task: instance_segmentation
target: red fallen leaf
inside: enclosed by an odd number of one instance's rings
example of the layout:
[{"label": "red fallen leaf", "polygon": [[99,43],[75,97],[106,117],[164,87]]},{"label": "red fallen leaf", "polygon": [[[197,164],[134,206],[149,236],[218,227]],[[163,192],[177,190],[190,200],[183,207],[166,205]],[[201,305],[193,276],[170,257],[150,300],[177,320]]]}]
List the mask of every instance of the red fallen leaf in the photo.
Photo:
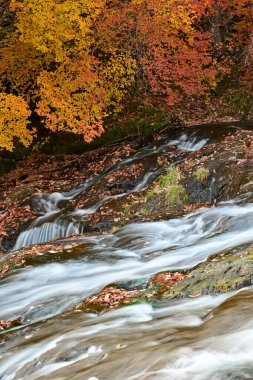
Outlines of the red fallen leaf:
[{"label": "red fallen leaf", "polygon": [[84,302],[77,305],[77,308],[88,307],[86,306],[97,305],[105,305],[110,308],[118,306],[123,302],[127,302],[130,298],[136,294],[137,294],[137,291],[129,291],[122,289],[113,288],[109,287],[111,288],[106,288],[101,291],[101,292],[94,296],[88,297]]},{"label": "red fallen leaf", "polygon": [[105,302],[109,302],[110,300],[110,294],[109,293],[105,295],[104,300]]},{"label": "red fallen leaf", "polygon": [[4,321],[5,320],[0,320],[0,330],[2,330],[2,331],[7,329],[16,321],[12,320]]},{"label": "red fallen leaf", "polygon": [[11,266],[7,265],[6,266],[5,265],[0,273],[2,275],[6,274],[10,269],[10,267]]},{"label": "red fallen leaf", "polygon": [[178,273],[179,272],[174,273],[167,272],[163,273],[160,273],[152,277],[150,282],[150,286],[151,286],[155,284],[159,285],[168,289],[168,288],[172,287],[175,283],[184,279],[188,277],[186,274]]}]

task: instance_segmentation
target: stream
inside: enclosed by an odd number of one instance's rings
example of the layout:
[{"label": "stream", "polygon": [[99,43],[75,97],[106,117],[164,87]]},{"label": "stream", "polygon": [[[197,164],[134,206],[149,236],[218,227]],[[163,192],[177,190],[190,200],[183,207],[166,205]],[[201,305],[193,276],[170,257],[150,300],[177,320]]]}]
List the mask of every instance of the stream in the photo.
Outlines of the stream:
[{"label": "stream", "polygon": [[[78,238],[79,246],[70,248],[65,255],[51,251],[51,255],[34,257],[30,266],[12,272],[0,279],[0,320],[20,318],[22,325],[0,334],[0,380],[46,380],[72,379],[77,380],[144,380],[157,379],[230,380],[253,379],[253,286],[225,294],[169,301],[154,305],[146,303],[132,305],[100,314],[86,313],[73,309],[76,304],[110,284],[122,284],[130,289],[143,285],[151,275],[166,270],[183,270],[192,268],[210,257],[253,241],[253,203],[249,203],[252,193],[246,193],[226,202],[222,202],[215,208],[211,206],[174,219],[126,225],[114,234]],[[168,155],[176,149],[184,152],[182,160],[215,139],[220,138],[235,127],[231,125],[221,130],[204,131],[198,128],[193,132],[180,131],[169,139],[143,148],[131,157],[126,158],[68,192],[36,195],[32,201],[38,216],[25,231],[21,232],[16,242],[14,249],[48,241],[57,238],[67,241],[69,235],[82,233],[86,215],[95,211],[111,197],[105,197],[83,209],[69,210],[68,202],[82,194],[105,177],[109,173],[137,162],[147,163],[144,174],[128,193],[117,194],[112,197],[123,197],[144,188],[162,173],[155,165],[157,155],[162,152]]]},{"label": "stream", "polygon": [[[160,145],[151,144],[138,151],[132,157],[124,159],[118,163],[106,169],[100,174],[94,177],[68,192],[47,194],[39,194],[35,196],[33,201],[35,211],[42,215],[35,220],[28,229],[20,234],[16,242],[14,249],[18,249],[30,245],[46,242],[57,238],[61,238],[75,234],[79,234],[83,233],[83,222],[79,219],[85,219],[86,216],[97,211],[97,209],[110,199],[114,199],[138,192],[146,186],[161,174],[161,170],[156,170],[156,162],[158,155],[164,152],[168,155],[171,151],[171,147],[175,146],[179,150],[190,152],[200,149],[207,143],[208,139],[199,137],[193,132],[188,136],[183,132],[175,139],[160,143]],[[93,204],[88,209],[75,210],[68,212],[60,206],[63,203],[78,197],[81,194],[88,190],[94,185],[100,181],[107,175],[117,170],[134,164],[137,162],[145,163],[148,158],[148,164],[143,176],[133,189],[125,193],[119,194],[112,196],[107,196]]]}]

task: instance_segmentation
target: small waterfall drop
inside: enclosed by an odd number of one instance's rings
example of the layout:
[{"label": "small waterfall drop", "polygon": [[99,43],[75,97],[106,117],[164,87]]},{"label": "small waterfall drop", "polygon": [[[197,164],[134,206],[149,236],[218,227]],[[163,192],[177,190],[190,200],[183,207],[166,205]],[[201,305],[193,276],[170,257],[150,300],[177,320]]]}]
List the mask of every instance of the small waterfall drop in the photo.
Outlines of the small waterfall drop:
[{"label": "small waterfall drop", "polygon": [[192,152],[198,150],[202,148],[207,144],[208,140],[203,138],[199,140],[195,134],[194,132],[191,136],[189,136],[185,133],[183,133],[179,138],[171,141],[170,140],[170,144],[175,145],[176,145],[178,149]]},{"label": "small waterfall drop", "polygon": [[208,141],[208,139],[200,139],[193,133],[189,135],[182,133],[178,138],[169,141],[158,146],[151,144],[146,147],[142,148],[131,157],[126,158],[104,170],[102,173],[88,180],[69,191],[63,192],[56,192],[49,194],[36,194],[33,200],[33,207],[37,214],[43,216],[37,218],[26,231],[21,232],[15,243],[14,250],[30,245],[37,244],[77,234],[82,234],[84,230],[85,217],[95,212],[106,202],[113,199],[121,198],[130,194],[141,190],[158,177],[161,171],[147,171],[133,189],[123,193],[104,197],[86,209],[76,210],[66,213],[64,207],[67,202],[77,197],[110,173],[134,163],[152,156],[156,156],[160,153],[165,151],[173,146],[177,146],[177,150],[184,150],[190,153],[203,147]]}]

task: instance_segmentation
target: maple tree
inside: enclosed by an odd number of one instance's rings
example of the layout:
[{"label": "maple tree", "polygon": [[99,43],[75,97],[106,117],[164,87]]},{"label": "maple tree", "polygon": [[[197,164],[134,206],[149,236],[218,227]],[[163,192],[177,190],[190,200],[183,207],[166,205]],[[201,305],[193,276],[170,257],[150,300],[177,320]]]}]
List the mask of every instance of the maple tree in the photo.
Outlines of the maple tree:
[{"label": "maple tree", "polygon": [[80,59],[73,60],[61,65],[55,72],[42,72],[38,82],[40,86],[40,100],[38,104],[38,114],[45,117],[46,124],[51,130],[56,131],[63,130],[72,132],[82,134],[88,142],[103,132],[102,120],[105,115],[105,93],[102,81],[95,71],[96,61],[90,57],[80,57]]},{"label": "maple tree", "polygon": [[66,0],[62,1],[52,0],[11,0],[11,8],[16,11],[17,17],[17,27],[20,34],[20,40],[31,43],[35,48],[45,54],[49,55],[54,62],[64,62],[66,58],[71,57],[80,53],[88,52],[93,41],[93,35],[92,28],[97,17],[104,2],[103,0],[97,0],[96,2],[89,0]]},{"label": "maple tree", "polygon": [[46,62],[44,62],[43,56],[29,44],[18,40],[15,40],[8,46],[3,47],[0,51],[1,56],[0,63],[0,91],[5,92],[9,91],[10,93],[18,95],[22,97],[29,102],[35,102],[38,95],[38,91],[37,78],[45,65],[46,68]]},{"label": "maple tree", "polygon": [[25,146],[28,146],[32,141],[34,132],[28,129],[28,118],[31,113],[25,100],[18,96],[11,94],[0,93],[0,147],[12,151],[14,146],[13,140],[16,138]]},{"label": "maple tree", "polygon": [[202,98],[207,100],[209,96],[225,78],[236,78],[238,84],[250,93],[251,89],[252,51],[252,33],[251,29],[252,9],[248,0],[211,0],[197,1],[187,0],[183,2],[176,0],[99,0],[95,2],[88,0],[10,0],[10,8],[15,14],[15,30],[10,33],[0,48],[0,91],[10,95],[20,96],[29,103],[30,109],[41,117],[47,127],[54,131],[65,131],[82,134],[87,142],[99,136],[104,130],[104,119],[109,115],[122,111],[126,97],[136,96],[143,97],[150,95],[167,102],[171,106],[189,99]]},{"label": "maple tree", "polygon": [[243,49],[250,47],[250,23],[252,19],[252,10],[249,3],[245,0],[228,2],[223,0],[185,1],[183,4],[177,0],[160,0],[134,0],[126,2],[110,1],[110,6],[104,10],[100,27],[102,31],[100,35],[101,40],[99,48],[107,52],[124,51],[136,61],[135,79],[137,80],[137,87],[166,98],[169,104],[174,104],[188,97],[195,96],[199,97],[215,89],[218,83],[236,67],[236,63],[241,60]]}]

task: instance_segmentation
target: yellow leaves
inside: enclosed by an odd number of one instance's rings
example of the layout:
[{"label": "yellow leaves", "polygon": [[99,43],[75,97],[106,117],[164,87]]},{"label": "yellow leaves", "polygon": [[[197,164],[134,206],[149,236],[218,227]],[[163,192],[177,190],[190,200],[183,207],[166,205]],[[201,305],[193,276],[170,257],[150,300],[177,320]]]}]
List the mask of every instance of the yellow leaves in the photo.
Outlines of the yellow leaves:
[{"label": "yellow leaves", "polygon": [[[140,96],[147,91],[164,99],[171,105],[184,100],[185,96],[193,97],[206,96],[217,87],[217,83],[232,68],[236,50],[244,48],[245,44],[234,43],[233,22],[235,25],[236,37],[244,24],[244,30],[248,24],[245,20],[232,22],[226,33],[227,53],[224,59],[214,60],[211,21],[213,16],[212,1],[147,0],[20,0],[10,0],[12,9],[16,12],[16,22],[17,32],[8,47],[1,48],[0,71],[0,92],[17,94],[34,105],[37,101],[37,111],[45,120],[46,126],[54,131],[69,131],[83,135],[86,141],[90,141],[103,132],[102,122],[105,116],[123,110],[126,96],[135,90],[139,90]],[[245,12],[234,0],[232,9],[228,2],[222,1],[219,4],[227,15],[232,12],[231,20],[241,19]]]},{"label": "yellow leaves", "polygon": [[122,101],[128,92],[131,85],[134,81],[134,78],[136,70],[136,61],[122,52],[121,54],[112,54],[111,58],[104,65],[101,73],[104,80],[104,85],[106,92],[107,107],[113,106],[112,111],[115,112],[119,112],[123,106]]},{"label": "yellow leaves", "polygon": [[[74,133],[83,134],[86,141],[90,141],[101,134],[103,130],[102,120],[106,115],[106,92],[100,76],[102,73],[97,70],[95,60],[90,56],[90,52],[93,48],[94,40],[93,26],[105,2],[104,0],[21,0],[11,0],[12,9],[16,11],[17,21],[17,27],[20,37],[19,55],[22,51],[21,46],[32,46],[31,50],[26,50],[23,56],[28,65],[23,67],[22,60],[15,62],[14,69],[8,69],[9,58],[12,53],[4,52],[4,83],[12,84],[10,90],[15,93],[20,93],[28,98],[27,93],[28,83],[33,82],[31,100],[39,98],[37,111],[39,115],[46,119],[46,126],[54,131],[70,131]],[[37,56],[45,58],[47,62],[51,63],[49,71],[49,65],[38,65]]]},{"label": "yellow leaves", "polygon": [[29,146],[32,141],[34,133],[27,128],[28,122],[28,118],[31,113],[28,108],[27,103],[21,97],[10,94],[0,93],[0,147],[12,151],[14,147],[14,140],[17,139],[25,146]]},{"label": "yellow leaves", "polygon": [[34,49],[31,45],[20,41],[16,41],[9,46],[1,49],[0,70],[0,91],[6,92],[7,90],[13,93],[18,94],[28,101],[32,100],[34,101],[38,91],[37,84],[37,78],[43,66],[43,57],[37,52]]},{"label": "yellow leaves", "polygon": [[92,34],[92,26],[98,15],[103,4],[103,0],[92,1],[90,0],[67,0],[63,1],[51,0],[11,0],[12,7],[17,13],[17,27],[20,33],[22,40],[30,43],[41,52],[50,56],[57,62],[63,62],[66,58],[81,52],[87,52],[93,39]]},{"label": "yellow leaves", "polygon": [[105,116],[105,92],[101,78],[96,74],[96,61],[90,57],[83,55],[79,59],[69,60],[66,64],[62,64],[55,72],[43,72],[39,78],[40,90],[40,99],[37,112],[41,116],[46,118],[46,126],[54,131],[67,131],[84,135],[85,141],[89,142],[100,135],[103,131],[102,121]]}]

